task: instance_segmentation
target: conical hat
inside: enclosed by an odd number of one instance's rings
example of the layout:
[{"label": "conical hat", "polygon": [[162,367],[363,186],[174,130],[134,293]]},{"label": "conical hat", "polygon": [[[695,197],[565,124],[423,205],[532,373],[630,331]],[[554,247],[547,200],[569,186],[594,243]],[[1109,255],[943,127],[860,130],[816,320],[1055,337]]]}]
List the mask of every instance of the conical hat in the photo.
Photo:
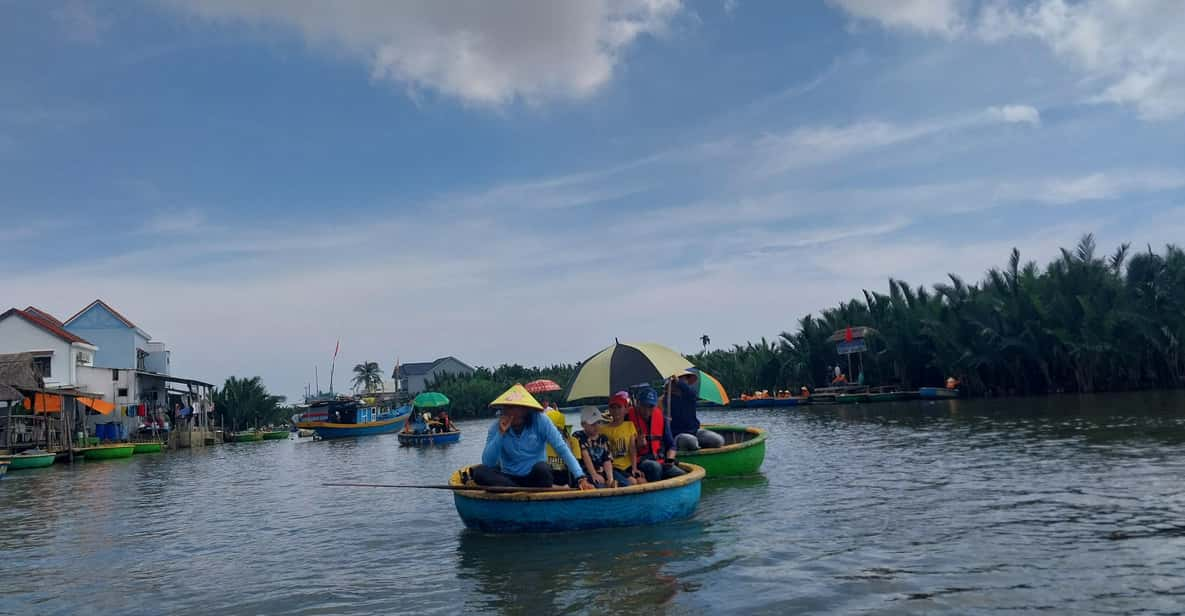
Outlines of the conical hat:
[{"label": "conical hat", "polygon": [[520,384],[516,384],[490,403],[490,407],[516,406],[530,409],[542,412],[544,407]]}]

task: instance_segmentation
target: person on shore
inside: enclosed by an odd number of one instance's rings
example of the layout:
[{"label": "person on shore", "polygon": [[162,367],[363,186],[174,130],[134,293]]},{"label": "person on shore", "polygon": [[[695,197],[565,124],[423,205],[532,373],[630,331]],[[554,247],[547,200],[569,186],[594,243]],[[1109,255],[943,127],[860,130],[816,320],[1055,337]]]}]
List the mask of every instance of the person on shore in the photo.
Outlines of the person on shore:
[{"label": "person on shore", "polygon": [[546,460],[545,444],[550,444],[564,461],[565,465],[575,478],[578,487],[583,490],[596,489],[588,480],[564,438],[552,422],[541,416],[543,408],[522,385],[516,384],[491,403],[490,407],[500,411],[499,419],[490,426],[482,456],[482,464],[470,468],[470,476],[477,485],[515,487],[553,487],[553,478],[551,469]]},{"label": "person on shore", "polygon": [[612,460],[613,476],[619,486],[626,486],[646,482],[645,477],[637,467],[637,458],[636,441],[637,433],[634,423],[626,420],[630,410],[630,398],[628,392],[620,391],[611,397],[609,402],[610,422],[600,427],[600,431],[607,439]]},{"label": "person on shore", "polygon": [[613,468],[609,442],[605,435],[600,433],[600,427],[608,422],[600,410],[592,406],[582,408],[581,417],[582,430],[575,432],[573,436],[578,440],[583,465],[587,475],[597,488],[610,488],[619,487],[614,477]]},{"label": "person on shore", "polygon": [[[552,471],[554,485],[573,487],[574,477],[565,466],[564,461],[552,446],[548,443],[545,447],[548,464]],[[565,415],[557,409],[549,406],[544,413],[564,438],[569,448],[577,459],[581,459],[580,446],[576,438],[570,435]]]},{"label": "person on shore", "polygon": [[662,410],[658,405],[658,393],[653,389],[648,387],[639,391],[631,418],[638,433],[637,444],[639,458],[638,467],[646,477],[649,483],[686,474],[675,463],[676,452],[675,441]]},{"label": "person on shore", "polygon": [[676,448],[685,451],[693,451],[703,448],[717,448],[724,445],[724,438],[717,433],[702,428],[697,415],[698,385],[698,374],[688,369],[681,374],[668,380],[667,389],[670,393],[670,431],[674,436]]}]

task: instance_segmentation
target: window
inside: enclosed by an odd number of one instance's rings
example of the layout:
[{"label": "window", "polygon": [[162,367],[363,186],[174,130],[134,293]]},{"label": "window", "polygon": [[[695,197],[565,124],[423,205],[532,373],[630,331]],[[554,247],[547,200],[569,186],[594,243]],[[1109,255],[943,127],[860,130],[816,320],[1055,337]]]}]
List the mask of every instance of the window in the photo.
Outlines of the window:
[{"label": "window", "polygon": [[119,397],[127,397],[128,395],[128,388],[124,387],[118,388],[117,395]]},{"label": "window", "polygon": [[119,376],[120,370],[118,369],[112,369],[112,381],[114,382],[119,380]]},{"label": "window", "polygon": [[38,356],[33,358],[33,366],[35,373],[39,375],[42,379],[52,378],[52,356]]}]

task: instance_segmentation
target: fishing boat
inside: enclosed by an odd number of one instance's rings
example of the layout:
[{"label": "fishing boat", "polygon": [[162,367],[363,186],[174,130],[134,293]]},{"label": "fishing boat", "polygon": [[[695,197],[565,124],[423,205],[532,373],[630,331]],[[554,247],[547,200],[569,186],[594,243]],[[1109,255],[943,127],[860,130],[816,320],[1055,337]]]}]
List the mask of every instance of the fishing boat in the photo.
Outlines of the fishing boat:
[{"label": "fishing boat", "polygon": [[[706,473],[702,467],[685,463],[680,465],[687,473],[681,476],[656,482],[633,486],[583,491],[573,489],[539,492],[487,492],[479,489],[454,491],[454,504],[464,524],[471,529],[494,533],[575,531],[601,528],[659,524],[689,517],[694,513],[700,499],[701,483]],[[474,484],[467,482],[469,466],[453,473],[449,485],[461,487]]]},{"label": "fishing boat", "polygon": [[30,450],[17,454],[0,456],[0,462],[9,462],[11,470],[18,470],[48,467],[54,464],[56,457],[55,453],[47,452],[40,450]]},{"label": "fishing boat", "polygon": [[130,443],[116,443],[80,448],[79,453],[87,460],[104,460],[111,459],[128,458],[133,456],[135,448],[134,444]]},{"label": "fishing boat", "polygon": [[770,397],[766,398],[731,399],[730,406],[744,408],[769,408],[790,407],[808,403],[808,399],[793,397]]},{"label": "fishing boat", "polygon": [[679,451],[678,459],[704,468],[707,477],[718,477],[754,474],[759,470],[765,457],[767,432],[758,428],[727,425],[704,425],[703,428],[717,433],[725,438],[725,446],[718,448],[704,448],[694,451]]},{"label": "fishing boat", "polygon": [[356,400],[335,400],[321,403],[327,407],[328,420],[313,422],[309,424],[319,438],[326,439],[383,434],[397,432],[402,428],[412,410],[411,406],[407,405],[394,409],[379,407],[363,406]]},{"label": "fishing boat", "polygon": [[943,387],[923,387],[918,390],[919,397],[923,399],[952,399],[960,397],[958,389],[950,389]]},{"label": "fishing boat", "polygon": [[275,430],[271,431],[260,432],[262,440],[284,440],[288,438],[289,432],[286,430]]},{"label": "fishing boat", "polygon": [[417,433],[399,432],[397,435],[398,440],[401,445],[417,446],[426,445],[440,445],[459,442],[461,437],[460,431],[449,431],[451,432],[429,433]]},{"label": "fishing boat", "polygon": [[135,454],[156,453],[160,453],[163,449],[163,442],[135,442],[133,445]]}]

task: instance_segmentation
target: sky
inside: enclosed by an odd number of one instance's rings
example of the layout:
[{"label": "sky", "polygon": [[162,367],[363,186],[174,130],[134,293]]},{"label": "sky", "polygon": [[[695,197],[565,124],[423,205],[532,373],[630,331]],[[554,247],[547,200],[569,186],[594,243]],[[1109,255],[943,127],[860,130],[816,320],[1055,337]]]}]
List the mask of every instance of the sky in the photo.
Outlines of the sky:
[{"label": "sky", "polygon": [[357,362],[427,361],[451,354],[473,365],[576,363],[617,339],[656,342],[694,353],[704,333],[720,348],[793,330],[799,318],[898,279],[929,286],[952,272],[974,282],[1014,248],[1042,263],[1089,232],[1109,251],[1122,242],[1155,247],[1185,238],[1185,2],[1177,0],[833,0],[786,2],[648,0],[323,2],[312,0],[130,0],[123,2],[0,2],[0,309],[36,305],[64,318],[100,297],[172,349],[174,374],[218,382],[231,375],[261,376],[272,391],[298,398],[318,369],[323,389],[338,339],[337,390]]}]

